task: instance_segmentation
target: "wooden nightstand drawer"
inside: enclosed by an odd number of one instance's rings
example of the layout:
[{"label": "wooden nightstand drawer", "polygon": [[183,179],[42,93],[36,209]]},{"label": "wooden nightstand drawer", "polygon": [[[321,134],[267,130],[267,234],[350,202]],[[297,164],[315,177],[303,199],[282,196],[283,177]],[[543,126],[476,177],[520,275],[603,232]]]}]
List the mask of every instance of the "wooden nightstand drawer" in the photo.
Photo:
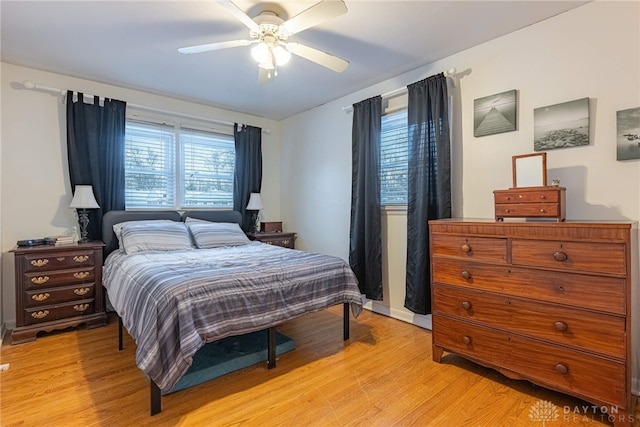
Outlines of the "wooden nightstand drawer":
[{"label": "wooden nightstand drawer", "polygon": [[80,298],[87,299],[93,298],[95,294],[95,289],[93,283],[89,284],[85,284],[47,289],[43,290],[34,290],[25,292],[25,307],[29,308],[55,304],[77,300]]},{"label": "wooden nightstand drawer", "polygon": [[91,251],[77,250],[68,250],[63,253],[55,252],[47,252],[44,250],[41,252],[26,254],[23,259],[24,267],[24,272],[35,272],[46,271],[70,268],[85,267],[94,265],[94,258]]},{"label": "wooden nightstand drawer", "polygon": [[500,262],[506,262],[507,244],[507,239],[475,237],[466,236],[435,234],[434,232],[431,243],[434,256],[448,256],[457,257],[465,259],[484,260]]},{"label": "wooden nightstand drawer", "polygon": [[275,232],[271,233],[261,232],[259,233],[249,233],[247,234],[250,239],[255,241],[259,241],[263,243],[279,246],[291,249],[295,249],[295,239],[296,233],[288,232]]},{"label": "wooden nightstand drawer", "polygon": [[51,306],[46,306],[25,310],[25,316],[26,324],[28,325],[59,320],[79,316],[89,315],[94,313],[94,304],[93,300],[81,300],[59,305]]},{"label": "wooden nightstand drawer", "polygon": [[24,284],[24,289],[37,289],[45,287],[54,287],[58,286],[78,283],[78,284],[95,282],[95,269],[92,267],[85,269],[81,269],[70,271],[48,271],[37,273],[33,273],[25,274],[23,278]]}]

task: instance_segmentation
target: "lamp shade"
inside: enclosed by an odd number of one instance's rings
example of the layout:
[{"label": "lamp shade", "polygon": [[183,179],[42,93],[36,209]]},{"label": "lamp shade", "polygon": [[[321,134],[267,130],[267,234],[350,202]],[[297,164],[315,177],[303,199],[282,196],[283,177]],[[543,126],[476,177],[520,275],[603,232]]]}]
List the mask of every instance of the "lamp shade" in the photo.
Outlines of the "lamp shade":
[{"label": "lamp shade", "polygon": [[249,201],[246,208],[248,210],[259,210],[263,209],[260,193],[251,193]]},{"label": "lamp shade", "polygon": [[100,207],[97,202],[94,196],[93,190],[91,185],[76,185],[75,189],[74,196],[69,206],[70,208],[89,209],[96,209]]}]

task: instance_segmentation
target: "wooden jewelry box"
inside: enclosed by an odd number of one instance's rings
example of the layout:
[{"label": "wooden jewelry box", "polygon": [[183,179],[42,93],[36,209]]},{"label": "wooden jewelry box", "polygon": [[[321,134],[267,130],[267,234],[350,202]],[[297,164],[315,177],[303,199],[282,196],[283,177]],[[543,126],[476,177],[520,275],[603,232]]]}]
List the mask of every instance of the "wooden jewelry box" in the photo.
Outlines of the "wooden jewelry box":
[{"label": "wooden jewelry box", "polygon": [[501,221],[505,218],[553,218],[560,222],[566,219],[565,187],[540,186],[538,187],[525,187],[494,191],[495,221]]}]

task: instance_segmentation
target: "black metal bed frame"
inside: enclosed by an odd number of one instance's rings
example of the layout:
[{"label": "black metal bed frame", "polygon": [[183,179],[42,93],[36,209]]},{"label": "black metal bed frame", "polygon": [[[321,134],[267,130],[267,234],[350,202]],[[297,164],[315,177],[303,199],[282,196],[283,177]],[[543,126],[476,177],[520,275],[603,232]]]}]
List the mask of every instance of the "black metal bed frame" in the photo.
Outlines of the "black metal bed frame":
[{"label": "black metal bed frame", "polygon": [[[268,369],[272,369],[276,367],[276,326],[268,327],[267,365]],[[150,388],[150,415],[152,416],[161,412],[161,396],[162,398],[161,389],[153,380],[149,378]],[[343,340],[346,341],[350,339],[349,314],[349,303],[343,303]],[[120,352],[123,348],[123,325],[121,317],[118,315],[118,349]]]}]

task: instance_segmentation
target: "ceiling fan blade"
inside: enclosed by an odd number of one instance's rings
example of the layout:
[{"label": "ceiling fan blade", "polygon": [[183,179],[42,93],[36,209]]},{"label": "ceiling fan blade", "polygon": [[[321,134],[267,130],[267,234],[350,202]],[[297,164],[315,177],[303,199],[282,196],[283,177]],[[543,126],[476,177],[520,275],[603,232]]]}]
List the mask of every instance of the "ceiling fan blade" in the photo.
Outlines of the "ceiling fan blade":
[{"label": "ceiling fan blade", "polygon": [[286,46],[289,51],[294,54],[316,63],[337,72],[342,72],[349,66],[349,62],[341,58],[302,44],[296,43],[287,43]]},{"label": "ceiling fan blade", "polygon": [[228,0],[218,0],[218,3],[226,9],[230,13],[240,21],[251,30],[259,33],[260,29],[257,23],[245,13],[236,5],[232,1]]},{"label": "ceiling fan blade", "polygon": [[342,0],[338,1],[332,0],[324,0],[312,6],[286,21],[282,25],[290,34],[294,34],[321,23],[332,18],[339,16],[347,12],[347,8],[345,4]]},{"label": "ceiling fan blade", "polygon": [[233,41],[229,41],[207,44],[180,48],[178,49],[179,53],[186,54],[191,54],[204,52],[218,50],[227,48],[247,46],[254,43],[256,41],[242,40],[235,40]]}]

